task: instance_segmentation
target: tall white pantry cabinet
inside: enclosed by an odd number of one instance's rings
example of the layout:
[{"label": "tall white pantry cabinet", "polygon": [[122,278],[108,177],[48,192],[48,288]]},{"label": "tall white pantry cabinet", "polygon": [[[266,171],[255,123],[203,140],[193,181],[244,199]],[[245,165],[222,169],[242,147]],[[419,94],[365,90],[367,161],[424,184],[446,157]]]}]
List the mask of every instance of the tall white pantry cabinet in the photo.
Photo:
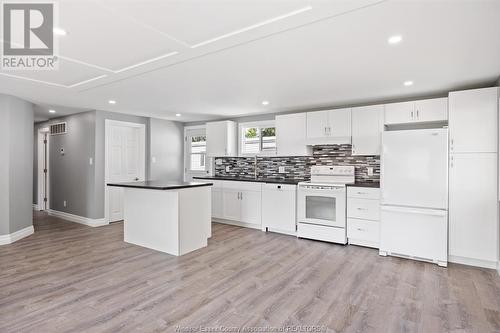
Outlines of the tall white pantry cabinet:
[{"label": "tall white pantry cabinet", "polygon": [[497,268],[499,257],[498,182],[498,130],[499,124],[498,111],[498,87],[453,92],[449,93],[449,136],[450,140],[449,205],[449,261],[491,268]]}]

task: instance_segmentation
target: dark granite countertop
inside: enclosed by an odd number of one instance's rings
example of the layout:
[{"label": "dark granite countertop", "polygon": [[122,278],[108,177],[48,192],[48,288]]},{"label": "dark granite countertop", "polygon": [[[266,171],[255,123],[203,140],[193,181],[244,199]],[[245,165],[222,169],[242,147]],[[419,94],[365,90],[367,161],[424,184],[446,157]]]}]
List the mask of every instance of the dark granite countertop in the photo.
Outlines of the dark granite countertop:
[{"label": "dark granite countertop", "polygon": [[212,186],[212,183],[194,182],[175,181],[169,180],[150,180],[148,181],[127,182],[123,183],[108,183],[107,186],[121,187],[132,188],[146,189],[161,190],[170,190],[187,188],[207,186]]},{"label": "dark granite countertop", "polygon": [[378,182],[357,182],[353,184],[347,184],[347,186],[356,187],[363,187],[376,188],[380,188],[380,183]]},{"label": "dark granite countertop", "polygon": [[228,177],[206,176],[202,176],[200,177],[193,177],[194,179],[215,180],[233,181],[254,182],[264,183],[283,184],[295,185],[305,180],[300,179],[282,179],[256,178],[258,179],[250,178]]}]

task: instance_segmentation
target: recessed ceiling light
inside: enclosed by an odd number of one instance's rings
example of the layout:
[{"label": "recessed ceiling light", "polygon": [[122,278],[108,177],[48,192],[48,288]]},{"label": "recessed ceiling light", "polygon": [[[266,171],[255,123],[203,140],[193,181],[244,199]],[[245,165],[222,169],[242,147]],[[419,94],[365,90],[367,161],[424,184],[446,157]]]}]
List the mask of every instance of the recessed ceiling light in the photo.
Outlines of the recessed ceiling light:
[{"label": "recessed ceiling light", "polygon": [[67,33],[64,29],[56,27],[53,28],[53,33],[56,35],[63,36],[67,35]]},{"label": "recessed ceiling light", "polygon": [[116,101],[114,100],[109,100],[108,103],[111,104],[116,104]]},{"label": "recessed ceiling light", "polygon": [[413,85],[413,81],[405,81],[404,84],[404,86],[412,86]]},{"label": "recessed ceiling light", "polygon": [[262,105],[269,105],[269,101],[262,101]]},{"label": "recessed ceiling light", "polygon": [[393,35],[395,36],[391,36],[388,40],[388,43],[391,44],[397,44],[401,42],[402,40],[402,36],[400,35]]},{"label": "recessed ceiling light", "polygon": [[177,117],[181,117],[181,114],[180,113],[176,113],[175,116]]},{"label": "recessed ceiling light", "polygon": [[48,113],[56,113],[56,111],[52,109],[48,111],[50,112]]}]

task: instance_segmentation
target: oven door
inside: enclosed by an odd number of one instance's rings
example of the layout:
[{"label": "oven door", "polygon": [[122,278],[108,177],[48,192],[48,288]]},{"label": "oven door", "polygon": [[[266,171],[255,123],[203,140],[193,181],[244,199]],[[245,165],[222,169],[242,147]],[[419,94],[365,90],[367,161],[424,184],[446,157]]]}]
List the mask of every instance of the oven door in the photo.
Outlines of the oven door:
[{"label": "oven door", "polygon": [[346,226],[346,192],[345,187],[334,187],[327,189],[315,189],[310,186],[299,188],[298,195],[298,222],[303,223],[327,226],[345,228]]}]

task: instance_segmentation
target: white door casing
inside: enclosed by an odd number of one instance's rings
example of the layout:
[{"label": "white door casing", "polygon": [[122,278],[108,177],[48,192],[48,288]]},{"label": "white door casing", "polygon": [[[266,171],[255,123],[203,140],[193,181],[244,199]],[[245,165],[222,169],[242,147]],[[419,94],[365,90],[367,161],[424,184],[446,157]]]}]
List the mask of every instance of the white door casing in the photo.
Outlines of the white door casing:
[{"label": "white door casing", "polygon": [[[37,210],[45,210],[50,208],[50,198],[49,194],[50,188],[50,179],[49,156],[50,135],[49,133],[50,131],[48,127],[44,128],[39,128],[37,135],[37,164],[38,168],[37,175]],[[46,136],[47,142],[46,147],[44,147],[44,141]],[[47,167],[47,171],[46,178],[44,172],[45,166]],[[47,200],[44,205],[44,199],[46,196]]]},{"label": "white door casing", "polygon": [[[105,183],[116,182],[130,182],[134,181],[145,180],[145,125],[143,124],[106,120],[105,127]],[[123,188],[115,187],[109,187],[105,185],[105,218],[107,222],[113,222],[123,220]]]}]

